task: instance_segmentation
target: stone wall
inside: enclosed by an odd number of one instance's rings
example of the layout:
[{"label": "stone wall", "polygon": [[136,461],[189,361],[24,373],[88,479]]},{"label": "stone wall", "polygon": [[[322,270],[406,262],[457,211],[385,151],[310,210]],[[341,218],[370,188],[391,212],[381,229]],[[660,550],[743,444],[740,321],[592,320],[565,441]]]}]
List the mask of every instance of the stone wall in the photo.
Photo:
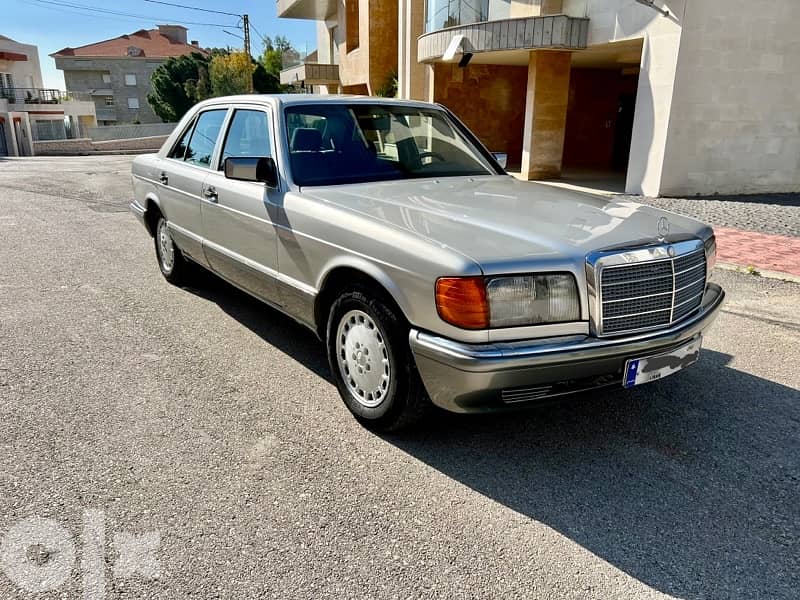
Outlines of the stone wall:
[{"label": "stone wall", "polygon": [[397,72],[398,60],[398,0],[357,0],[359,4],[358,16],[359,30],[359,45],[357,49],[348,48],[347,39],[352,39],[353,35],[348,35],[345,5],[341,5],[338,12],[339,36],[339,76],[345,93],[362,93],[373,94],[384,85],[392,74]]},{"label": "stone wall", "polygon": [[706,0],[687,4],[685,13],[660,193],[665,195],[728,193],[800,192],[800,47],[796,28],[800,20],[800,3],[795,0],[775,0],[767,3],[725,0]]},{"label": "stone wall", "polygon": [[452,63],[434,63],[433,68],[433,101],[443,104],[451,110],[474,132],[490,151],[508,153],[508,169],[517,171],[521,161],[528,67],[492,65],[469,65],[463,69]]},{"label": "stone wall", "polygon": [[48,156],[71,155],[83,155],[95,153],[140,153],[157,152],[169,136],[154,136],[152,137],[136,138],[95,142],[88,138],[50,141],[43,141],[33,142],[35,155]]}]

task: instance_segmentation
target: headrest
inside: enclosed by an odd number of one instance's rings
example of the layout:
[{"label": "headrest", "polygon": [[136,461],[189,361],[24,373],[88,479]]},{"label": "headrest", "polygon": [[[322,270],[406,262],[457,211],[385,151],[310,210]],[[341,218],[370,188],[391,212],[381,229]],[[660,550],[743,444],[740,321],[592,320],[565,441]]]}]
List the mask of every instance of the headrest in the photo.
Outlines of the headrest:
[{"label": "headrest", "polygon": [[314,128],[298,128],[293,131],[290,146],[292,152],[300,151],[320,151],[322,143],[322,136],[320,131]]}]

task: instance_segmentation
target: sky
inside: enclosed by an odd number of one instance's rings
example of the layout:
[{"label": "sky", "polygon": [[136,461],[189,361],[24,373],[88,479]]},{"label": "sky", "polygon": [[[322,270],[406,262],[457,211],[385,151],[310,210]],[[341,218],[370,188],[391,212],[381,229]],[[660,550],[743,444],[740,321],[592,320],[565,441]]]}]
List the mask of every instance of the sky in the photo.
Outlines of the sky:
[{"label": "sky", "polygon": [[[56,69],[54,59],[48,55],[67,46],[75,47],[112,38],[141,29],[152,29],[158,24],[184,24],[189,29],[187,36],[189,40],[198,40],[202,47],[242,47],[242,40],[230,34],[241,36],[242,32],[237,27],[238,17],[179,8],[143,0],[9,0],[0,0],[3,6],[0,21],[0,33],[19,42],[37,45],[45,87],[64,89],[63,73]],[[301,53],[314,51],[316,43],[314,22],[309,20],[278,19],[276,13],[276,0],[163,0],[176,4],[250,16],[253,54],[259,54],[263,48],[258,34],[268,36],[285,35]],[[102,11],[111,11],[128,15],[109,14]],[[203,25],[185,24],[187,22],[202,23]],[[225,27],[211,26],[207,24],[224,25]]]}]

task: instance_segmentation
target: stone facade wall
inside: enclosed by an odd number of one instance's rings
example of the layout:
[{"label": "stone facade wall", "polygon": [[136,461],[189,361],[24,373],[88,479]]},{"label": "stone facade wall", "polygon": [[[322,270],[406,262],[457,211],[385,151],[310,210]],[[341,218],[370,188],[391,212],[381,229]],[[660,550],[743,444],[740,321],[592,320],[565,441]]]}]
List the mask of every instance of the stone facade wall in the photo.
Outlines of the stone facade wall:
[{"label": "stone facade wall", "polygon": [[775,0],[768,3],[724,0],[706,0],[688,3],[685,13],[660,193],[664,195],[723,193],[800,192],[800,46],[798,42],[797,25],[800,20],[800,4],[795,0]]},{"label": "stone facade wall", "polygon": [[463,69],[452,63],[436,63],[432,65],[433,73],[433,101],[443,104],[451,110],[474,132],[490,151],[508,153],[508,169],[517,171],[521,161],[528,67],[487,65],[469,65]]},{"label": "stone facade wall", "polygon": [[[136,120],[142,123],[161,123],[147,102],[147,95],[151,89],[150,78],[154,70],[163,63],[165,59],[151,58],[98,58],[88,59],[68,57],[57,57],[56,67],[64,71],[65,85],[68,91],[111,90],[115,103],[113,107],[106,107],[104,96],[94,96],[99,121],[103,120],[103,114],[106,109],[112,108],[118,124],[129,124]],[[126,86],[125,81],[125,74],[134,74],[136,78],[136,86]],[[138,98],[139,109],[128,109],[128,98]],[[104,72],[111,75],[111,83],[104,83],[102,76]]]},{"label": "stone facade wall", "polygon": [[355,49],[348,48],[347,43],[347,22],[345,6],[340,4],[338,15],[339,32],[338,36],[339,56],[339,76],[345,93],[364,93],[373,94],[385,84],[391,74],[397,72],[398,60],[398,0],[358,0],[359,4],[359,46]]}]

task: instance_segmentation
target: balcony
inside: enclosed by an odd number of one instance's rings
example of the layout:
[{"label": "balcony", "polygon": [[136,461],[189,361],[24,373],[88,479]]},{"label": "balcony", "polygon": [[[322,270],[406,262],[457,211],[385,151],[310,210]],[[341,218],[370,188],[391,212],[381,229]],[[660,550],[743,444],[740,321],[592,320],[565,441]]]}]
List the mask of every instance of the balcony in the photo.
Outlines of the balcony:
[{"label": "balcony", "polygon": [[307,19],[314,20],[323,20],[328,19],[337,14],[338,6],[337,0],[324,0],[320,1],[308,0],[277,0],[277,13],[278,17],[285,18]]},{"label": "balcony", "polygon": [[339,74],[339,65],[333,64],[311,63],[304,63],[285,69],[280,72],[280,83],[283,85],[298,85],[302,83],[305,85],[337,85],[340,83]]},{"label": "balcony", "polygon": [[86,101],[90,100],[89,94],[78,92],[65,92],[57,89],[0,87],[0,98],[6,99],[9,106],[17,110],[26,110],[20,107],[26,105],[49,104],[62,104],[66,102],[76,101]]},{"label": "balcony", "polygon": [[462,25],[519,18],[560,15],[582,18],[588,15],[588,0],[527,0],[523,2],[509,2],[509,0],[426,0],[426,12],[425,31],[430,32]]},{"label": "balcony", "polygon": [[[418,40],[418,61],[423,62],[433,62],[441,59],[453,42],[457,45],[457,53],[479,55],[496,52],[503,61],[514,61],[518,53],[527,65],[527,52],[536,49],[567,50],[581,50],[586,48],[588,35],[589,19],[560,15],[520,17],[458,25],[432,31],[421,36]],[[485,56],[480,62],[493,62],[491,56]]]}]

